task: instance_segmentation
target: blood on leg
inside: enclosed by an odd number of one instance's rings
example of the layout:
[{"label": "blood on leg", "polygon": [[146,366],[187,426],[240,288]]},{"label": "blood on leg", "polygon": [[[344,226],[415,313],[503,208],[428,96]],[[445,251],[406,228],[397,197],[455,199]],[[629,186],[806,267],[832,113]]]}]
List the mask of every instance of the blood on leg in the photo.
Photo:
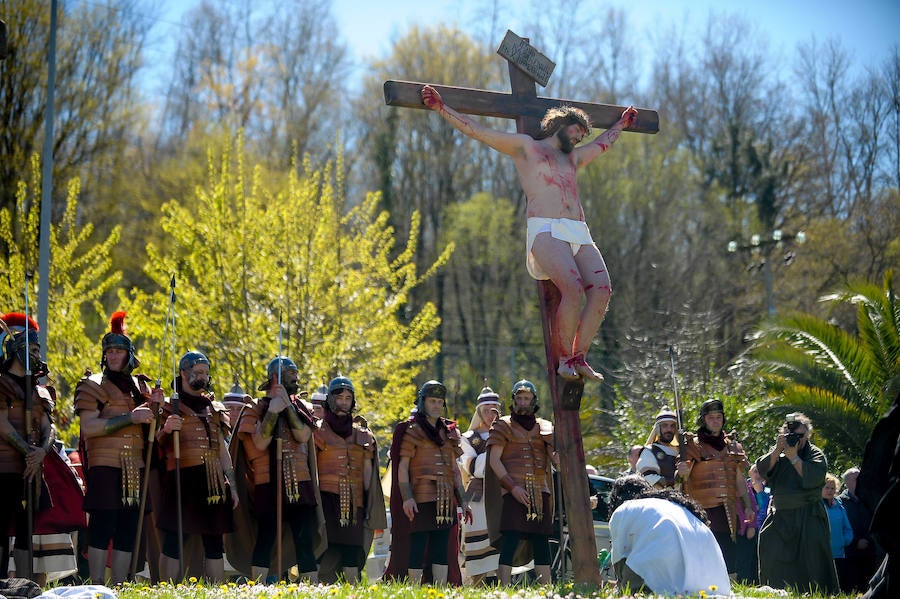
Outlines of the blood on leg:
[{"label": "blood on leg", "polygon": [[534,258],[560,292],[560,301],[556,316],[557,335],[560,345],[558,349],[562,355],[571,355],[576,332],[579,322],[585,290],[585,284],[572,253],[570,244],[552,237],[548,231],[537,235],[531,248]]}]

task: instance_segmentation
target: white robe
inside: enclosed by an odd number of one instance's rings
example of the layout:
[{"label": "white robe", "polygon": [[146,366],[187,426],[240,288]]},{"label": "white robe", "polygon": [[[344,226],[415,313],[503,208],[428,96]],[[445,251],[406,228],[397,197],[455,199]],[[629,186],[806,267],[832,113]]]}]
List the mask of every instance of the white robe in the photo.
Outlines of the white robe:
[{"label": "white robe", "polygon": [[703,590],[707,595],[731,595],[730,582],[722,554],[711,530],[684,507],[664,499],[647,498],[626,501],[615,510],[609,524],[612,548],[612,562],[616,563],[624,558],[629,568],[642,577],[648,587],[656,594],[696,594]]}]

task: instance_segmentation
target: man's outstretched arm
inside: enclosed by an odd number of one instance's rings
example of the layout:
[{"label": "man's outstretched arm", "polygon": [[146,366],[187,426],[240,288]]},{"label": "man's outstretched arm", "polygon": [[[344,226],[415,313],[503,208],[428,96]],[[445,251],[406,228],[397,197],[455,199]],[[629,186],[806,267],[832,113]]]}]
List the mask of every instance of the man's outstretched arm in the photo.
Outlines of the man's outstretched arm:
[{"label": "man's outstretched arm", "polygon": [[445,120],[465,135],[482,142],[494,149],[504,154],[513,155],[520,153],[522,147],[531,139],[528,135],[502,132],[484,126],[467,116],[462,114],[445,104],[438,91],[429,85],[425,85],[422,89],[422,98],[425,105],[432,110],[439,113]]},{"label": "man's outstretched arm", "polygon": [[638,112],[633,106],[629,106],[623,113],[620,119],[611,127],[605,131],[592,141],[576,149],[574,153],[578,162],[576,166],[580,167],[585,166],[598,156],[606,151],[618,138],[623,129],[631,126],[637,118]]}]

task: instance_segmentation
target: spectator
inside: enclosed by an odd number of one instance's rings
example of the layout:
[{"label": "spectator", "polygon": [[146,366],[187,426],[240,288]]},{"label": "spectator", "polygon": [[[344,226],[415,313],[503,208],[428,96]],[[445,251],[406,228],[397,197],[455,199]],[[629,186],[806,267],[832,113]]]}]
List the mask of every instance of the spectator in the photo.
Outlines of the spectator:
[{"label": "spectator", "polygon": [[842,587],[842,591],[846,593],[866,591],[869,580],[874,573],[879,562],[883,558],[869,532],[869,528],[872,518],[872,513],[856,494],[856,487],[860,469],[854,467],[847,470],[842,476],[845,488],[838,498],[844,507],[854,533],[853,541],[845,548],[845,566],[847,570],[847,588],[844,587],[844,580],[839,577]]},{"label": "spectator", "polygon": [[889,409],[876,424],[866,445],[857,485],[857,495],[873,514],[870,530],[873,538],[886,555],[870,581],[864,599],[881,599],[900,595],[900,561],[898,540],[900,536],[900,520],[896,516],[896,507],[900,501],[900,448],[897,443],[900,438],[900,411],[898,407],[900,393],[897,393]]},{"label": "spectator", "polygon": [[629,464],[629,468],[621,472],[619,477],[637,473],[637,463],[644,448],[644,446],[635,444],[630,447],[627,456],[627,460]]},{"label": "spectator", "polygon": [[766,518],[759,532],[759,571],[760,583],[779,588],[791,588],[800,592],[837,593],[839,589],[835,567],[830,555],[828,518],[820,497],[827,470],[827,461],[822,451],[808,441],[813,426],[809,418],[800,413],[787,414],[785,424],[779,429],[774,448],[755,463],[757,467],[772,488],[772,498]]},{"label": "spectator", "polygon": [[738,517],[740,525],[736,534],[735,561],[737,580],[747,584],[758,584],[758,562],[757,558],[758,538],[757,534],[759,525],[757,516],[758,512],[758,506],[753,488],[751,479],[747,478],[746,483],[752,511],[748,512],[740,501],[737,505]]},{"label": "spectator", "polygon": [[844,590],[850,582],[845,559],[845,547],[853,541],[853,530],[844,508],[839,500],[835,497],[838,486],[838,478],[829,472],[825,477],[825,483],[822,489],[822,499],[828,515],[831,535],[831,553],[834,560],[840,586],[842,591],[848,592]]}]

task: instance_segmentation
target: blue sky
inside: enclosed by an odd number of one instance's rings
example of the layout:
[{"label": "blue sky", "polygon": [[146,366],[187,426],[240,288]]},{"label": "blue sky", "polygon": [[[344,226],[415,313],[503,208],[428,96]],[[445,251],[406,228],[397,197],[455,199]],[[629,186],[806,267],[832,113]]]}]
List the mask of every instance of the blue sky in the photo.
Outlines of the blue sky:
[{"label": "blue sky", "polygon": [[[879,66],[886,60],[895,45],[900,45],[900,0],[629,0],[580,0],[580,15],[595,13],[601,18],[609,6],[624,9],[629,20],[629,27],[642,43],[653,31],[680,23],[700,36],[710,13],[735,13],[746,18],[768,42],[770,54],[792,61],[797,43],[806,42],[814,35],[819,43],[835,37],[851,55],[856,70],[869,65]],[[440,24],[455,25],[464,30],[472,25],[473,19],[495,5],[502,18],[496,24],[498,46],[507,27],[525,38],[530,34],[516,17],[520,6],[530,6],[531,0],[331,0],[342,40],[348,45],[357,63],[355,74],[362,74],[366,59],[387,56],[393,43],[412,25],[427,26]],[[159,8],[160,21],[147,48],[151,70],[165,69],[172,59],[172,40],[177,38],[182,13],[201,0],[145,0],[147,5]],[[101,0],[74,0],[78,2],[97,3]],[[279,0],[255,0],[262,4]]]},{"label": "blue sky", "polygon": [[[900,43],[900,0],[710,0],[632,0],[628,2],[615,1],[583,0],[580,5],[587,8],[596,7],[599,15],[609,6],[625,9],[633,28],[640,32],[668,23],[686,22],[699,28],[704,24],[710,11],[734,13],[744,16],[769,38],[770,48],[790,54],[798,42],[806,41],[814,34],[820,42],[833,37],[839,38],[859,63],[879,63],[887,57],[892,45]],[[390,0],[384,3],[370,0],[333,0],[334,11],[343,35],[358,58],[384,54],[389,51],[391,42],[412,24],[427,25],[441,23],[466,25],[477,11],[492,3],[487,0],[457,0],[453,2],[439,2],[424,0]],[[503,13],[516,15],[511,7],[524,5],[528,0],[496,0]],[[504,26],[523,36],[528,35],[514,19]],[[372,8],[380,4],[391,7],[385,11]]]}]

